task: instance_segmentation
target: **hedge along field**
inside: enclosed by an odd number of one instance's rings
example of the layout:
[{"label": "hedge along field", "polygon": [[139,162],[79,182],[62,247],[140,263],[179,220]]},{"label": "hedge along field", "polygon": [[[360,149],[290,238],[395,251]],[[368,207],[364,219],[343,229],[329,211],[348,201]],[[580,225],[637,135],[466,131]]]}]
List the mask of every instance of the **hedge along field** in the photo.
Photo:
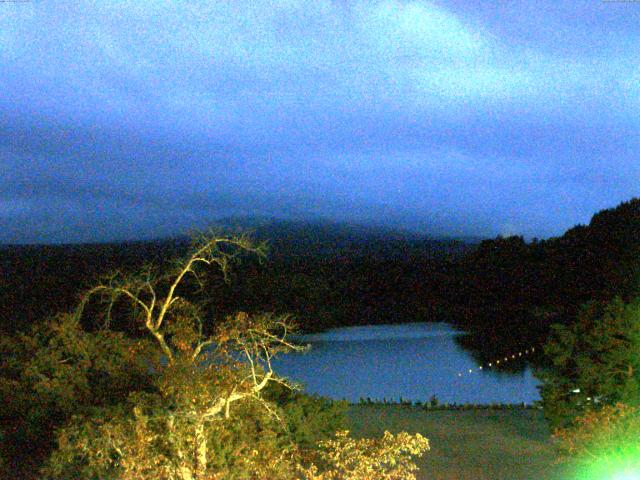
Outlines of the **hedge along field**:
[{"label": "hedge along field", "polygon": [[520,408],[497,410],[486,409],[468,410],[444,410],[426,411],[422,408],[397,405],[354,405],[349,408],[349,417],[354,436],[377,436],[388,430],[394,433],[401,431],[412,433],[419,432],[429,439],[432,449],[416,462],[420,468],[417,480],[566,480],[572,479],[574,470],[571,465],[555,463],[556,455],[555,448],[541,410]]}]

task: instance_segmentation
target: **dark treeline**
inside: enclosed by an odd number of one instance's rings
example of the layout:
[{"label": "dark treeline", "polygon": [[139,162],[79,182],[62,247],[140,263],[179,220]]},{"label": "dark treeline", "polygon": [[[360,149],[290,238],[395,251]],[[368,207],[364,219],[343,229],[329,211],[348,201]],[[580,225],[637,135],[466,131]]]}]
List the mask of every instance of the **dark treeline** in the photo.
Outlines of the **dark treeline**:
[{"label": "dark treeline", "polygon": [[185,240],[172,240],[168,241],[138,242],[115,244],[46,245],[0,246],[0,329],[7,334],[22,330],[56,313],[67,311],[75,306],[79,299],[80,292],[92,286],[100,276],[116,270],[133,271],[148,262],[157,262],[161,259],[178,255],[184,252],[188,244]]},{"label": "dark treeline", "polygon": [[633,199],[614,208],[601,211],[594,215],[588,225],[575,226],[560,237],[527,243],[520,237],[499,238],[485,241],[454,265],[448,278],[451,282],[447,288],[449,301],[448,310],[455,322],[475,334],[461,340],[466,346],[476,351],[480,357],[531,345],[540,345],[545,339],[551,323],[570,323],[584,304],[590,301],[605,303],[618,296],[626,301],[638,295],[640,259],[640,199]]},{"label": "dark treeline", "polygon": [[[240,310],[251,312],[267,311],[293,314],[302,328],[309,331],[344,325],[435,320],[441,315],[434,285],[441,284],[451,261],[470,248],[470,244],[459,241],[437,240],[381,229],[329,223],[242,219],[231,219],[222,223],[229,232],[249,231],[254,238],[269,242],[269,258],[262,264],[248,258],[233,269],[230,283],[213,282],[220,291],[210,292],[212,315],[219,317]],[[5,333],[20,330],[54,313],[70,309],[77,303],[80,292],[96,283],[100,276],[115,270],[135,271],[146,263],[158,263],[184,254],[189,244],[188,237],[164,241],[111,244],[8,246],[0,247],[0,270],[2,274],[0,296],[0,326]]]},{"label": "dark treeline", "polygon": [[[597,213],[588,225],[573,227],[562,236],[548,240],[527,242],[521,237],[499,238],[477,242],[438,240],[380,229],[325,223],[246,220],[229,220],[224,223],[230,230],[247,229],[258,239],[268,239],[271,253],[265,264],[247,260],[236,268],[230,284],[220,283],[220,291],[212,293],[211,313],[220,317],[234,311],[292,313],[305,330],[319,330],[335,326],[416,321],[449,321],[475,334],[460,340],[484,361],[512,350],[542,343],[552,322],[568,322],[585,302],[592,300],[606,301],[617,295],[627,299],[636,294],[640,253],[640,200],[634,199],[614,208]],[[55,312],[71,308],[77,300],[78,292],[94,283],[99,275],[115,269],[134,270],[145,262],[155,262],[182,254],[188,245],[187,238],[169,241],[98,245],[56,246],[9,246],[0,249],[0,268],[2,272],[0,307],[2,329],[6,331],[21,329]]]},{"label": "dark treeline", "polygon": [[237,306],[250,311],[265,309],[281,313],[290,312],[295,315],[304,330],[313,331],[337,326],[438,320],[444,315],[437,285],[443,285],[454,261],[472,248],[472,244],[459,241],[428,239],[414,235],[404,235],[384,230],[360,229],[331,224],[280,223],[275,231],[269,227],[256,230],[257,237],[271,239],[271,254],[265,266],[245,265],[234,283]]}]

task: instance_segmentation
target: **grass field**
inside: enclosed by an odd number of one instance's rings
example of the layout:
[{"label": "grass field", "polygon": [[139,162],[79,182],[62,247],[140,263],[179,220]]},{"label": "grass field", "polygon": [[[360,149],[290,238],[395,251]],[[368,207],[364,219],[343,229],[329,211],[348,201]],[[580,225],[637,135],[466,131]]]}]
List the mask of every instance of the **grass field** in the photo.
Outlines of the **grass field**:
[{"label": "grass field", "polygon": [[420,468],[417,478],[423,480],[565,480],[573,478],[571,466],[554,464],[555,456],[554,446],[540,410],[530,409],[497,410],[427,411],[419,408],[394,405],[359,405],[350,407],[349,413],[353,435],[358,436],[377,436],[388,430],[394,433],[401,431],[419,432],[430,440],[431,450],[417,462]]}]

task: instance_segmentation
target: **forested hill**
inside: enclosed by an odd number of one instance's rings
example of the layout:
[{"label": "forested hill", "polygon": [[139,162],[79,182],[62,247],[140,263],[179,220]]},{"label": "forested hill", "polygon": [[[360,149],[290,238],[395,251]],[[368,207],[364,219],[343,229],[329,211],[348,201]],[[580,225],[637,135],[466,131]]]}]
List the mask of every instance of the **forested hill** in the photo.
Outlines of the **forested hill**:
[{"label": "forested hill", "polygon": [[[235,309],[276,311],[294,313],[307,329],[320,329],[329,326],[359,322],[403,321],[420,318],[420,309],[426,298],[419,292],[427,287],[423,281],[434,267],[472,248],[470,241],[432,239],[415,234],[388,229],[336,223],[287,221],[259,218],[228,218],[219,222],[224,230],[249,232],[255,239],[268,241],[270,254],[263,265],[248,260],[237,268],[233,283],[215,291],[216,313],[220,315]],[[133,270],[148,262],[159,264],[186,251],[190,240],[186,237],[168,240],[109,244],[0,246],[0,329],[10,332],[21,329],[54,313],[71,308],[77,301],[78,293],[93,284],[99,276],[114,270]]]},{"label": "forested hill", "polygon": [[362,257],[362,256],[400,259],[416,255],[438,258],[444,255],[456,256],[469,250],[483,239],[477,238],[432,238],[409,231],[384,227],[325,221],[300,221],[258,217],[230,217],[218,221],[219,225],[231,231],[249,232],[253,238],[269,241],[270,258],[327,256],[328,257]]},{"label": "forested hill", "polygon": [[[226,219],[222,224],[231,231],[240,228],[270,242],[270,256],[264,264],[246,260],[236,269],[232,283],[212,289],[212,314],[219,316],[234,310],[288,312],[294,314],[306,331],[344,325],[417,321],[448,320],[477,333],[477,350],[487,350],[487,344],[494,344],[499,349],[543,342],[552,322],[569,322],[583,303],[593,300],[605,301],[616,295],[628,298],[637,294],[640,275],[640,199],[633,199],[614,208],[597,212],[587,226],[576,226],[560,237],[527,243],[522,237],[499,238],[475,243],[451,240],[436,240],[405,232],[332,223],[279,221],[267,219]],[[79,291],[91,285],[99,275],[115,269],[134,270],[145,262],[159,263],[185,252],[189,239],[181,238],[173,240],[119,244],[51,246],[7,246],[0,248],[0,320],[3,331],[14,331],[74,305]]]},{"label": "forested hill", "polygon": [[0,332],[11,332],[25,328],[49,316],[72,308],[77,303],[79,292],[91,286],[102,275],[115,270],[133,270],[141,266],[146,262],[158,262],[184,252],[187,244],[183,239],[176,240],[106,244],[0,246]]},{"label": "forested hill", "polygon": [[634,198],[615,207],[595,213],[589,224],[573,227],[560,237],[527,243],[520,237],[499,238],[485,241],[456,264],[449,278],[450,284],[445,288],[450,292],[449,307],[457,323],[482,333],[478,337],[502,342],[534,343],[546,334],[549,324],[555,322],[570,322],[580,307],[588,301],[606,301],[617,295],[627,299],[640,293],[640,199]]}]

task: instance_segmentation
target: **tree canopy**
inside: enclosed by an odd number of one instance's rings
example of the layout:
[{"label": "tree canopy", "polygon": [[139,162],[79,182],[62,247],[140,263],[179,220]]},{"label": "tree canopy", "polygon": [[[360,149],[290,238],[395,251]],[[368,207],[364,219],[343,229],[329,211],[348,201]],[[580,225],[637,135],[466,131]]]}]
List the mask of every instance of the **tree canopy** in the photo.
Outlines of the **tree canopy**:
[{"label": "tree canopy", "polygon": [[542,382],[541,393],[545,415],[553,427],[565,427],[571,425],[574,419],[588,411],[614,405],[619,402],[631,405],[640,405],[640,318],[640,297],[625,304],[619,297],[608,303],[594,302],[585,305],[574,322],[568,325],[555,325],[544,350],[550,362],[549,366],[539,370],[538,375]]},{"label": "tree canopy", "polygon": [[[227,281],[230,267],[246,254],[264,256],[264,247],[246,237],[202,236],[196,239],[189,253],[163,268],[149,265],[131,273],[114,272],[83,293],[78,307],[72,313],[60,315],[5,344],[0,385],[8,399],[10,414],[3,418],[3,448],[12,459],[19,455],[8,446],[37,440],[38,436],[55,433],[55,444],[42,445],[43,474],[49,478],[153,479],[188,480],[223,478],[230,479],[411,478],[415,467],[409,459],[428,450],[428,441],[419,435],[387,435],[379,440],[353,441],[344,434],[327,430],[330,425],[340,429],[340,407],[327,401],[294,393],[296,387],[273,371],[272,358],[301,348],[287,339],[295,325],[288,315],[237,313],[212,323],[206,296],[211,293],[211,269],[217,269]],[[338,460],[341,454],[351,458],[348,469]],[[129,328],[119,331],[118,327],[127,324]]]}]

